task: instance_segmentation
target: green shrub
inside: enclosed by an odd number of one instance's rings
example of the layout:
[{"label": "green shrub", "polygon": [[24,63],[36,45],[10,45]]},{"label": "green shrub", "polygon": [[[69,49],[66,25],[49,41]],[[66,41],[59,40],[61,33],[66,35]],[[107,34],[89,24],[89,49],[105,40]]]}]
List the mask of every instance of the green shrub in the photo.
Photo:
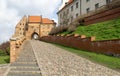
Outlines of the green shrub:
[{"label": "green shrub", "polygon": [[68,27],[69,26],[58,26],[54,28],[53,28],[51,32],[50,31],[49,35],[55,35],[62,32],[67,31]]},{"label": "green shrub", "polygon": [[0,50],[0,56],[4,56],[7,55],[4,51]]}]

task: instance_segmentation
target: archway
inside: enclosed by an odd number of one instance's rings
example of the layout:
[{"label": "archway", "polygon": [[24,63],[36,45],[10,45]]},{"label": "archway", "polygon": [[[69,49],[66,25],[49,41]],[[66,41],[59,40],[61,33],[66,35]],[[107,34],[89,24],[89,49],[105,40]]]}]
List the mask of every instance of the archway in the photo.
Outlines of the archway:
[{"label": "archway", "polygon": [[38,40],[39,39],[39,35],[35,32],[34,32],[31,37],[31,39]]}]

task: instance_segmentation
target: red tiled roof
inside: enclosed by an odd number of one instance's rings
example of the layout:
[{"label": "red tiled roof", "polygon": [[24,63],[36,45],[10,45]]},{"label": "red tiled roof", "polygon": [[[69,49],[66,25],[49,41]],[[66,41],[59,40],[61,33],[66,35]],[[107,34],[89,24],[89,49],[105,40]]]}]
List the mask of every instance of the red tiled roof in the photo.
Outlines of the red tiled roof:
[{"label": "red tiled roof", "polygon": [[33,23],[40,23],[42,21],[42,17],[40,16],[29,16],[28,18],[28,22]]},{"label": "red tiled roof", "polygon": [[47,18],[43,18],[40,16],[29,16],[28,18],[28,22],[31,23],[41,23],[46,24],[44,23],[50,24],[54,24],[55,22],[54,21]]},{"label": "red tiled roof", "polygon": [[68,4],[72,2],[74,0],[69,0],[68,3]]},{"label": "red tiled roof", "polygon": [[50,23],[51,24],[55,22],[47,18],[42,18],[42,23]]}]

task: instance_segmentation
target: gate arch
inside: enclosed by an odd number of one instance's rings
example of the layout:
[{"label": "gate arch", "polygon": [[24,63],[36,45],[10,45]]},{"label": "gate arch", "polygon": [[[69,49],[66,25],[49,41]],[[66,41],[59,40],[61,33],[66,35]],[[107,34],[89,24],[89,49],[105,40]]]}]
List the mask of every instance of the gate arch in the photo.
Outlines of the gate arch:
[{"label": "gate arch", "polygon": [[31,35],[31,39],[33,39],[38,40],[39,38],[39,34],[35,32]]}]

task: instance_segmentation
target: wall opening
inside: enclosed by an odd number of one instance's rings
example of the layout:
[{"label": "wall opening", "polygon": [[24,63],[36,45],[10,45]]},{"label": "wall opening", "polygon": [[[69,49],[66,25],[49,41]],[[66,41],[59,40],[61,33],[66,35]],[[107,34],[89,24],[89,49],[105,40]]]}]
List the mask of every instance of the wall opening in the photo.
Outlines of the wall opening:
[{"label": "wall opening", "polygon": [[34,32],[31,37],[31,39],[38,40],[39,39],[39,35],[35,32]]}]

